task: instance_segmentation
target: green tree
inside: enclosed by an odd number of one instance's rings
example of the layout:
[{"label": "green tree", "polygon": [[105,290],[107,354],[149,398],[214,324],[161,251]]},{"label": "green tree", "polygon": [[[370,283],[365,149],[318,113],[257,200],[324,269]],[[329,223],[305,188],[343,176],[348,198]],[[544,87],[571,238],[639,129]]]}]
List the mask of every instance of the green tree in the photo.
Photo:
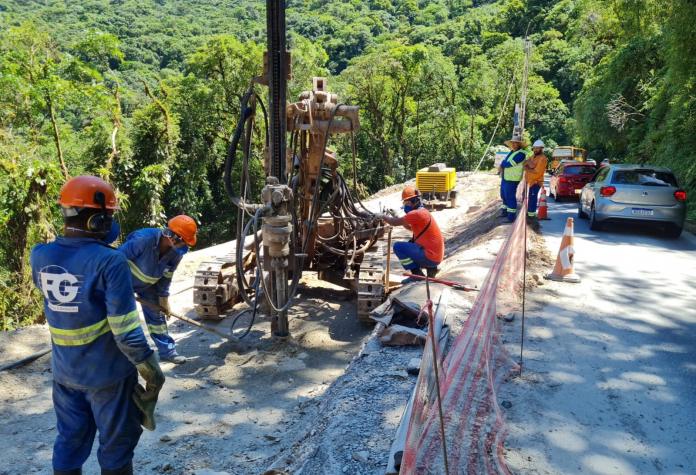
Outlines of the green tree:
[{"label": "green tree", "polygon": [[361,107],[361,133],[369,137],[369,141],[361,139],[359,151],[364,163],[363,173],[370,177],[369,185],[371,189],[378,189],[384,185],[413,175],[426,154],[429,161],[446,160],[459,152],[451,152],[461,148],[461,137],[457,117],[457,83],[453,65],[445,59],[437,49],[417,46],[398,46],[358,58],[343,73],[341,79],[347,86],[347,102]]}]

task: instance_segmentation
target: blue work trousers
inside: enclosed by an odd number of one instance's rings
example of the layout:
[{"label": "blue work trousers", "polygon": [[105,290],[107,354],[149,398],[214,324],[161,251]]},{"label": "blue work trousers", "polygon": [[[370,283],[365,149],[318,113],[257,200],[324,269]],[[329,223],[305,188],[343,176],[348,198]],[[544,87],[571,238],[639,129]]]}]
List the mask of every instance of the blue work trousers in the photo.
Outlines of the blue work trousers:
[{"label": "blue work trousers", "polygon": [[[90,455],[97,430],[99,431],[99,446],[97,454],[99,465],[106,470],[119,470],[132,460],[135,448],[143,431],[141,427],[141,413],[134,401],[132,395],[139,378],[134,367],[132,374],[110,386],[95,390],[81,390],[68,387],[54,381],[53,386],[53,398],[57,422],[58,435],[55,441],[53,455],[53,469],[60,471],[68,471],[81,468]],[[104,371],[108,371],[108,366],[104,366]]]},{"label": "blue work trousers", "polygon": [[538,202],[538,194],[541,187],[538,183],[529,188],[528,214],[529,218],[535,216],[537,210]]},{"label": "blue work trousers", "polygon": [[501,174],[500,195],[500,197],[502,201],[502,205],[501,209],[505,211],[507,210],[507,206],[505,200],[505,196],[504,192],[505,188],[505,181],[503,177],[502,179],[502,172]]},{"label": "blue work trousers", "polygon": [[517,199],[516,194],[519,181],[510,181],[504,180],[503,185],[504,203],[508,212],[507,219],[512,222],[515,219],[517,210]]},{"label": "blue work trousers", "polygon": [[[175,341],[168,333],[166,318],[157,311],[144,305],[141,305],[149,333],[157,348],[160,358],[173,356],[177,354],[175,347]],[[151,286],[136,294],[137,297],[154,305],[159,305],[159,296],[155,286]]]},{"label": "blue work trousers", "polygon": [[418,244],[409,242],[396,242],[393,246],[394,253],[397,256],[405,270],[412,270],[420,267],[427,268],[434,268],[438,266],[438,263],[433,261],[426,257],[424,247]]}]

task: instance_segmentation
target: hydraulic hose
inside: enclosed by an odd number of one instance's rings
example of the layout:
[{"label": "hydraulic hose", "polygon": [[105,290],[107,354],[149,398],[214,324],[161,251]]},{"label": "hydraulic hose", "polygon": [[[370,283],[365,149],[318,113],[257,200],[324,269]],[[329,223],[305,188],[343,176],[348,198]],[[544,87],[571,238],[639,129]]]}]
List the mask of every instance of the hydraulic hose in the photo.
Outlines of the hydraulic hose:
[{"label": "hydraulic hose", "polygon": [[[257,267],[259,270],[258,276],[261,280],[261,285],[266,296],[266,300],[269,306],[277,313],[281,313],[287,310],[290,306],[298,288],[301,274],[301,272],[295,271],[293,277],[293,283],[292,290],[285,304],[282,308],[277,308],[273,302],[272,303],[271,295],[268,291],[261,267]],[[260,255],[260,249],[258,239],[257,221],[263,211],[271,208],[269,207],[265,207],[256,211],[253,221],[254,225],[254,242],[257,255]],[[305,257],[301,257],[301,265]],[[298,267],[301,269],[302,265]]]},{"label": "hydraulic hose", "polygon": [[231,173],[236,157],[237,148],[244,129],[244,125],[248,118],[252,116],[254,112],[252,108],[247,107],[248,100],[254,93],[252,89],[243,96],[241,107],[242,111],[241,116],[227,154],[225,163],[224,178],[224,183],[228,196],[237,207],[252,210],[258,209],[261,205],[245,204],[235,194],[231,184]]},{"label": "hydraulic hose", "polygon": [[265,145],[268,146],[269,142],[269,137],[268,116],[265,106],[260,96],[256,95],[256,99],[261,107],[263,114],[264,118],[265,130]]},{"label": "hydraulic hose", "polygon": [[[250,306],[256,306],[256,300],[252,301],[246,293],[247,290],[251,290],[252,286],[247,282],[244,274],[242,261],[243,259],[243,254],[244,242],[237,240],[237,250],[236,264],[237,278],[243,300]],[[252,217],[245,226],[243,235],[245,240],[252,224],[254,224],[256,217]],[[257,250],[257,267],[259,266],[260,254]]]},{"label": "hydraulic hose", "polygon": [[[257,316],[258,303],[259,277],[257,273],[257,280],[254,287],[255,293],[254,301],[254,305],[249,308],[243,310],[238,313],[233,320],[230,327],[230,334],[241,340],[249,334],[252,327],[255,322],[256,314]],[[250,312],[252,310],[252,317],[250,322],[248,326],[244,332],[240,335],[234,335],[233,332],[235,325],[241,316],[246,313]]]}]

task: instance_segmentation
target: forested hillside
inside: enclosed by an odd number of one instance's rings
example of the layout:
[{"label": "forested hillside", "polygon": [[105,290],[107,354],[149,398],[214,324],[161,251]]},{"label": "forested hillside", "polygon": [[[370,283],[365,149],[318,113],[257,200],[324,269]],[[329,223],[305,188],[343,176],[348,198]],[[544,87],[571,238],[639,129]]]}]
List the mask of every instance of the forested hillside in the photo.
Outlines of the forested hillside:
[{"label": "forested hillside", "polygon": [[[346,103],[360,106],[363,130],[357,135],[359,180],[365,194],[414,176],[417,169],[432,162],[446,162],[463,171],[477,164],[502,116],[493,146],[510,137],[513,104],[519,101],[520,81],[515,81],[508,98],[510,79],[521,76],[525,31],[529,32],[533,45],[525,132],[530,139],[543,139],[549,147],[572,144],[586,148],[590,157],[660,164],[673,168],[686,190],[696,191],[696,5],[691,1],[567,0],[432,1],[424,0],[308,0],[287,2],[287,22],[294,69],[289,99],[311,86],[311,76],[329,76],[329,88]],[[187,213],[199,221],[202,246],[232,238],[236,213],[225,194],[222,182],[224,156],[240,113],[240,101],[252,77],[261,73],[265,38],[265,2],[245,0],[0,0],[0,313],[3,330],[40,317],[41,309],[27,269],[28,252],[35,243],[51,239],[62,220],[53,201],[66,177],[87,173],[100,175],[115,186],[125,206],[119,217],[124,234],[143,226],[162,226],[166,216]],[[258,193],[262,180],[262,138],[257,133],[255,172]],[[352,166],[348,141],[335,141],[343,168]]]}]

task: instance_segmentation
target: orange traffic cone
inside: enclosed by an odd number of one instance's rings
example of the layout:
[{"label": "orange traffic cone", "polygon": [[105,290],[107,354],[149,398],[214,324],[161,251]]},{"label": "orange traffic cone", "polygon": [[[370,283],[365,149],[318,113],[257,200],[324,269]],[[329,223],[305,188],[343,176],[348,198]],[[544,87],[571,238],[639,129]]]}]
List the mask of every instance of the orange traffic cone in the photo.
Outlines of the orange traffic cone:
[{"label": "orange traffic cone", "polygon": [[547,197],[545,188],[542,188],[542,192],[540,196],[540,199],[538,207],[537,219],[542,220],[549,220],[547,213]]},{"label": "orange traffic cone", "polygon": [[574,232],[573,218],[568,218],[557,259],[553,271],[546,276],[546,278],[555,281],[577,283],[581,282],[580,277],[574,272],[574,256],[575,252],[573,247],[574,241]]}]

